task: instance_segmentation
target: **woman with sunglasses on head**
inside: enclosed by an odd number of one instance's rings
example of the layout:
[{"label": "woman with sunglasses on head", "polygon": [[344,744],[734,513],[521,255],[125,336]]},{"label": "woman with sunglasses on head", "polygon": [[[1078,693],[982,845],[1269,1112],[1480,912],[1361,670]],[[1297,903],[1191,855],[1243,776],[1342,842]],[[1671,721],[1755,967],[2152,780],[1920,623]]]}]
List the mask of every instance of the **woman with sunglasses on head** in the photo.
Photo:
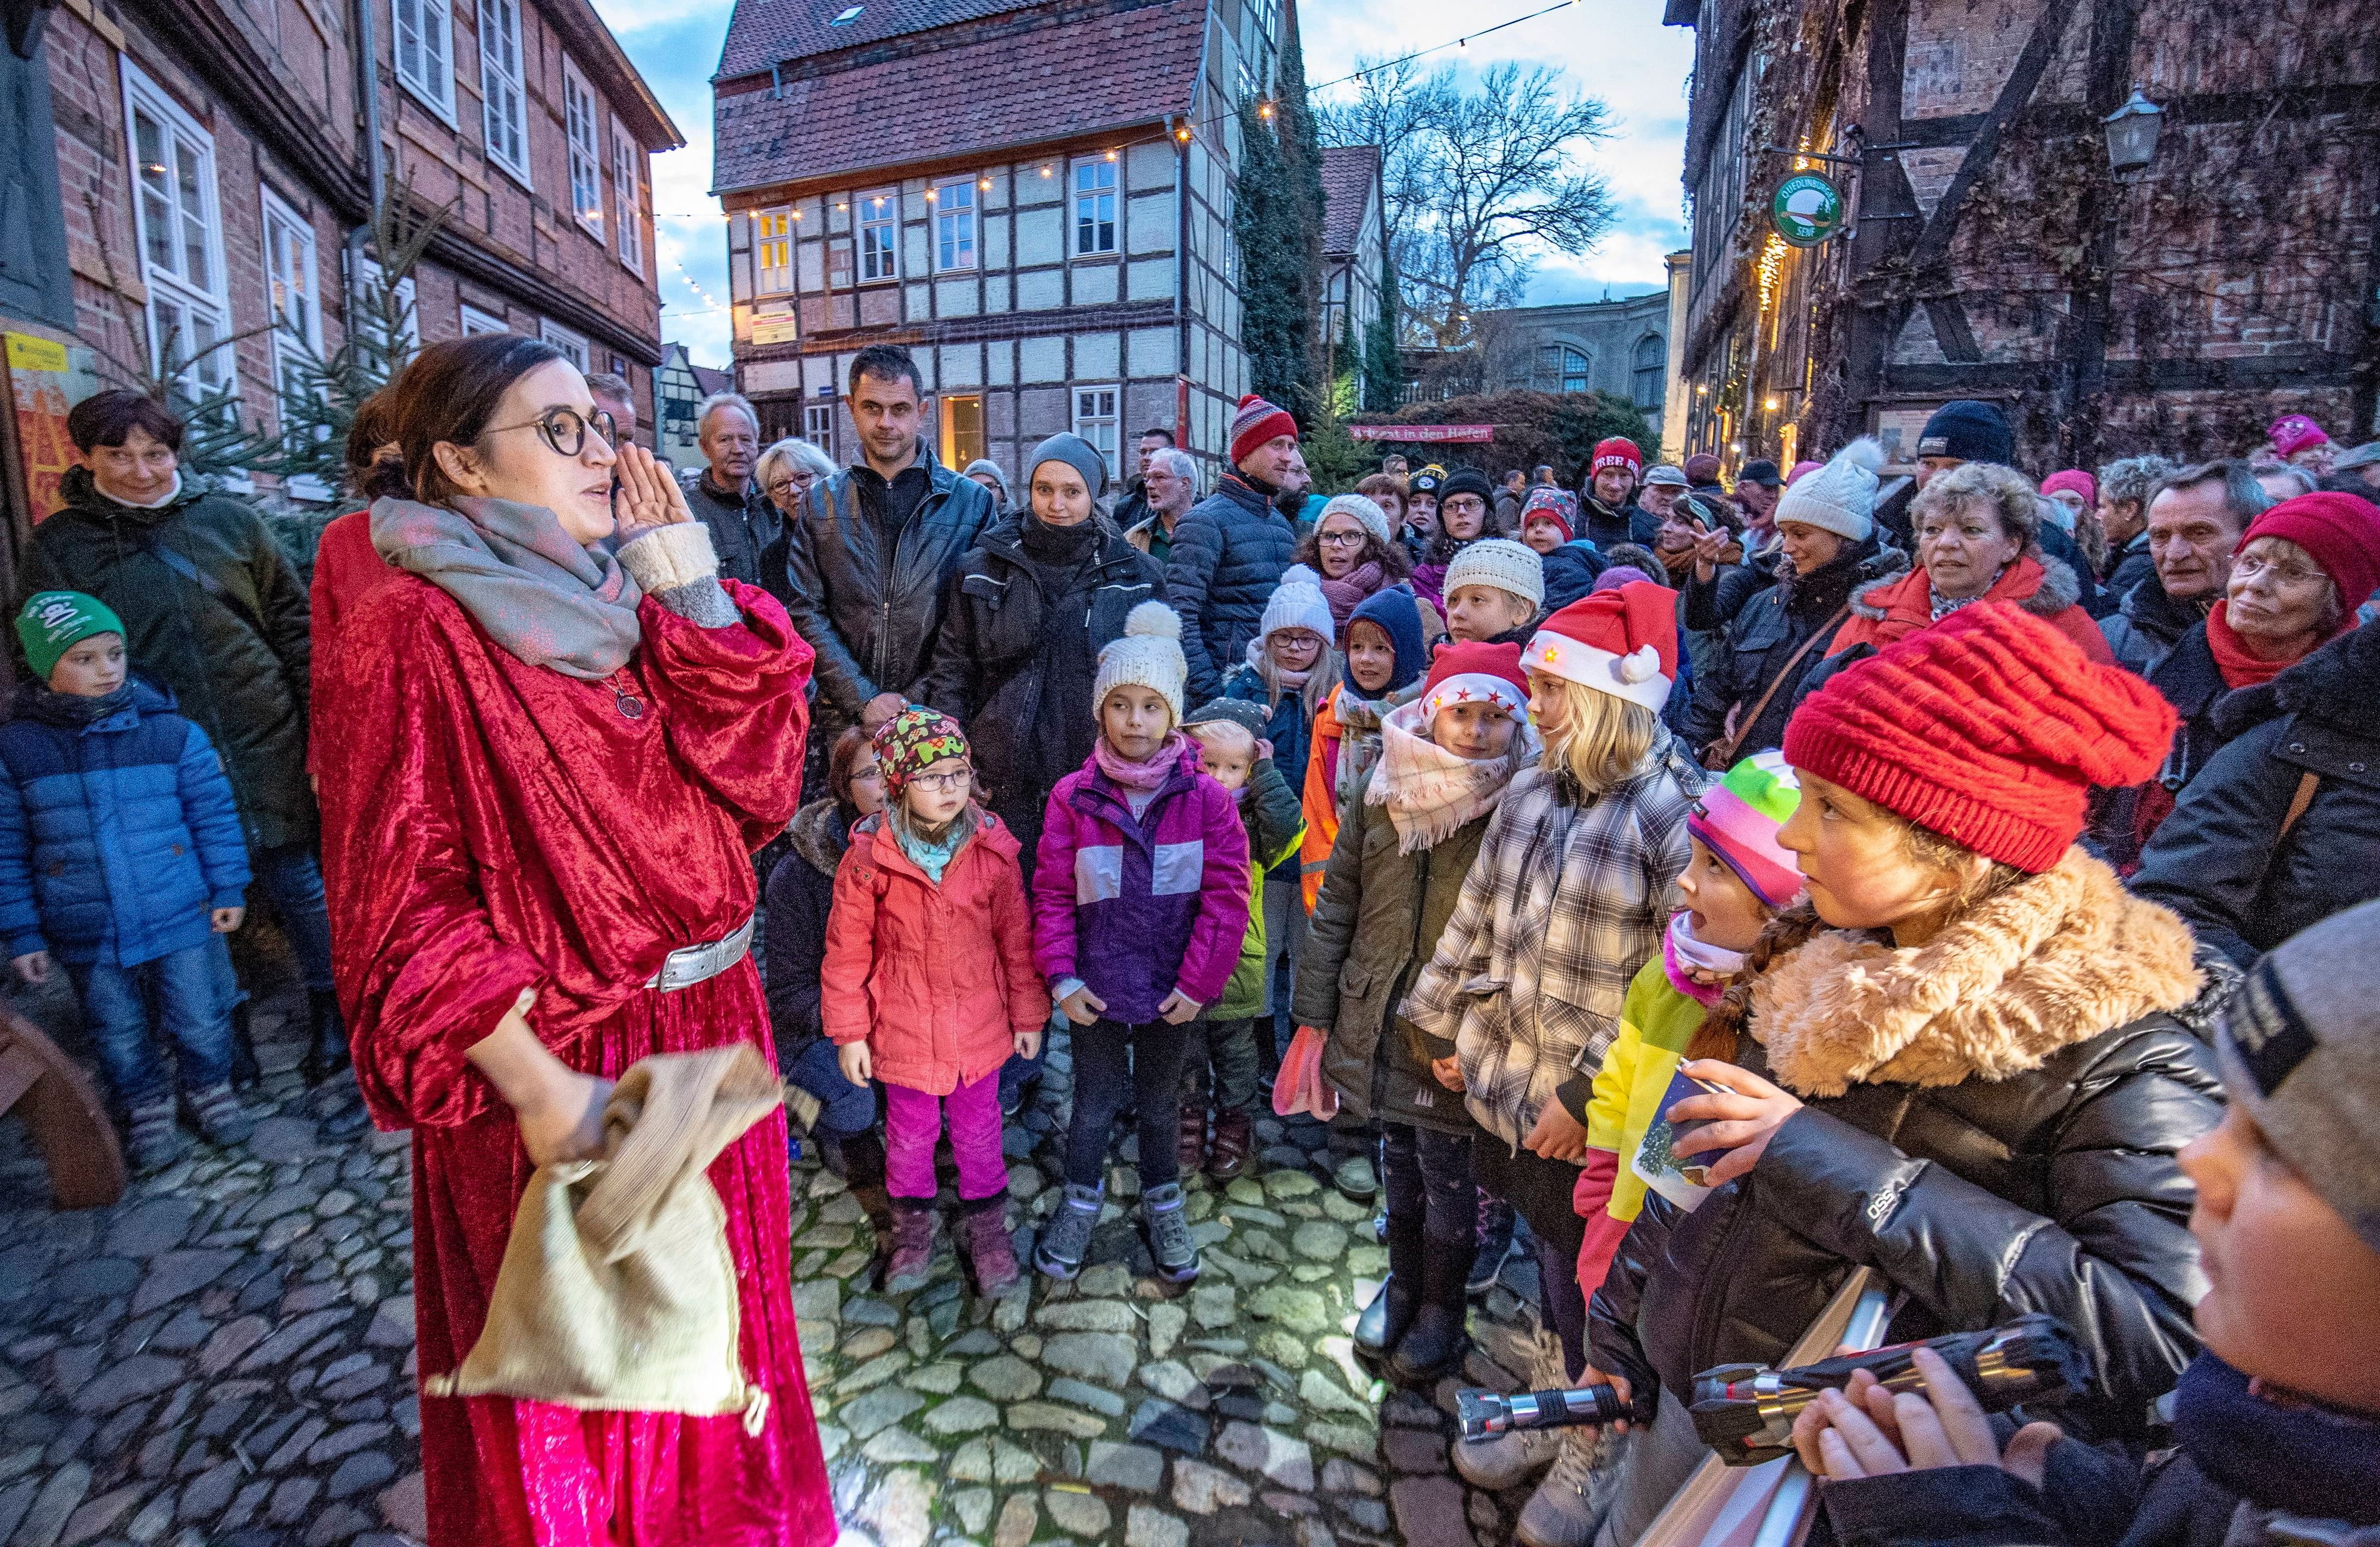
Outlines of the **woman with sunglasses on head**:
[{"label": "woman with sunglasses on head", "polygon": [[[419,1368],[426,1376],[455,1370],[481,1334],[517,1202],[537,1165],[601,1153],[613,1080],[645,1055],[748,1043],[767,1054],[766,1010],[748,949],[756,892],[750,852],[791,816],[797,792],[811,652],[764,591],[720,578],[707,530],[650,453],[606,441],[582,373],[549,344],[506,334],[431,345],[401,379],[393,432],[402,456],[374,469],[371,539],[395,573],[358,602],[342,635],[340,716],[316,726],[338,984],[368,1106],[383,1129],[412,1129]],[[741,1417],[581,1409],[499,1396],[421,1397],[421,1431],[431,1541],[480,1546],[742,1541],[821,1547],[837,1534],[793,1322],[783,1116],[771,1112],[709,1165],[735,1271],[738,1356],[746,1383],[768,1395]]]}]

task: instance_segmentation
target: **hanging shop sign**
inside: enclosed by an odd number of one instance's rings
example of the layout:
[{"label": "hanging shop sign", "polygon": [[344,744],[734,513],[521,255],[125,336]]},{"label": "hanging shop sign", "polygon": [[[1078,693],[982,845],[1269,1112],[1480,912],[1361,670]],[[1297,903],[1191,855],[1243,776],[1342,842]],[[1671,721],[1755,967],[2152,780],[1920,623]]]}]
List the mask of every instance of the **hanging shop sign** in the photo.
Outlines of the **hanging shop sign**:
[{"label": "hanging shop sign", "polygon": [[1818,172],[1799,172],[1782,181],[1770,203],[1772,226],[1781,239],[1797,248],[1815,248],[1839,234],[1844,225],[1848,204],[1841,189],[1831,178]]},{"label": "hanging shop sign", "polygon": [[1351,438],[1365,441],[1386,441],[1408,444],[1442,443],[1485,443],[1493,441],[1497,427],[1492,424],[1356,424],[1345,426]]}]

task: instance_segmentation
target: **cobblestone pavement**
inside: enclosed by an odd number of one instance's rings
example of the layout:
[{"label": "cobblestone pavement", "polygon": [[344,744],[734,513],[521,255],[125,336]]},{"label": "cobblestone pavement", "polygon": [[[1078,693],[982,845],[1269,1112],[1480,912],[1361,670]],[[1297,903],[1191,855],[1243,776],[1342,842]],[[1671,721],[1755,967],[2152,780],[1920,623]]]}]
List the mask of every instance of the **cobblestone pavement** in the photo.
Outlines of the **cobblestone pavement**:
[{"label": "cobblestone pavement", "polygon": [[[1208,1265],[1186,1293],[1156,1281],[1130,1211],[1137,1186],[1126,1143],[1087,1269],[1073,1285],[1037,1277],[998,1303],[974,1296],[942,1232],[935,1284],[900,1300],[876,1291],[875,1230],[860,1200],[813,1162],[794,1172],[796,1308],[847,1547],[1091,1541],[1145,1547],[1216,1543],[1501,1544],[1524,1494],[1498,1498],[1464,1487],[1446,1464],[1452,1381],[1427,1398],[1378,1388],[1354,1361],[1348,1331],[1385,1265],[1371,1231],[1372,1206],[1336,1190],[1321,1126],[1265,1117],[1252,1173],[1224,1187],[1192,1181],[1190,1205]],[[165,1542],[176,1547],[399,1547],[420,1535],[407,1150],[403,1136],[322,1137],[288,1073],[265,1089],[279,1105],[244,1155],[209,1150],[131,1188],[116,1208],[60,1216],[47,1210],[39,1169],[14,1124],[0,1134],[0,1547]],[[1057,1047],[1037,1103],[1011,1127],[1013,1218],[1021,1252],[1057,1196],[1068,1061]],[[1517,1261],[1474,1316],[1473,1381],[1512,1387],[1529,1270]],[[298,1047],[264,1041],[268,1070],[294,1062]]]}]

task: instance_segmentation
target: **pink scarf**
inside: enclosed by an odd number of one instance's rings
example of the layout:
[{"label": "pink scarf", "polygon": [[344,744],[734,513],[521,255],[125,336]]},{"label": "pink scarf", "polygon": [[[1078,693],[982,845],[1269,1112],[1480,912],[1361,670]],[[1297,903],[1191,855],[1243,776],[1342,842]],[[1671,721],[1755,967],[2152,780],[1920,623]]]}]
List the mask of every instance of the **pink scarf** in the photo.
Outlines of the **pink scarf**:
[{"label": "pink scarf", "polygon": [[1730,980],[1745,966],[1745,954],[1706,944],[1693,934],[1690,910],[1681,909],[1673,915],[1663,940],[1664,971],[1674,988],[1705,1006],[1714,1006],[1723,998]]},{"label": "pink scarf", "polygon": [[1524,723],[1517,728],[1509,755],[1486,761],[1466,760],[1425,737],[1420,703],[1408,703],[1390,713],[1381,722],[1381,756],[1366,791],[1366,803],[1385,809],[1399,834],[1401,855],[1436,846],[1471,822],[1491,811],[1518,770],[1535,761],[1538,751],[1533,729]]},{"label": "pink scarf", "polygon": [[1343,633],[1349,617],[1356,607],[1381,589],[1387,578],[1379,563],[1376,560],[1367,562],[1340,579],[1324,579],[1318,583],[1338,628]]},{"label": "pink scarf", "polygon": [[1144,762],[1126,761],[1102,735],[1095,743],[1094,756],[1099,770],[1123,789],[1137,793],[1151,793],[1160,788],[1175,770],[1186,741],[1183,734],[1178,730],[1171,732],[1158,749]]}]

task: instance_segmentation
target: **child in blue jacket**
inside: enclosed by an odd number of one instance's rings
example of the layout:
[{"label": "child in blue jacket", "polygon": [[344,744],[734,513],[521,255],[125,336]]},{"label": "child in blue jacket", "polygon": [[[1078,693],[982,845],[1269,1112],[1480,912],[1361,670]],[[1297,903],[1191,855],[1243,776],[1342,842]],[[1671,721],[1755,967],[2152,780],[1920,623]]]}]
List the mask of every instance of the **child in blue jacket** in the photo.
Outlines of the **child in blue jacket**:
[{"label": "child in blue jacket", "polygon": [[15,622],[30,664],[44,683],[21,689],[15,717],[0,727],[0,933],[18,976],[31,984],[47,981],[54,954],[76,989],[114,1093],[124,1109],[133,1169],[146,1174],[172,1163],[188,1147],[176,1124],[176,1094],[151,1029],[141,978],[150,977],[191,1117],[209,1142],[241,1144],[253,1127],[230,1089],[231,966],[222,935],[238,928],[250,873],[237,809],[216,751],[200,728],[174,713],[171,697],[128,675],[123,623],[98,599],[67,591],[34,594]]}]

